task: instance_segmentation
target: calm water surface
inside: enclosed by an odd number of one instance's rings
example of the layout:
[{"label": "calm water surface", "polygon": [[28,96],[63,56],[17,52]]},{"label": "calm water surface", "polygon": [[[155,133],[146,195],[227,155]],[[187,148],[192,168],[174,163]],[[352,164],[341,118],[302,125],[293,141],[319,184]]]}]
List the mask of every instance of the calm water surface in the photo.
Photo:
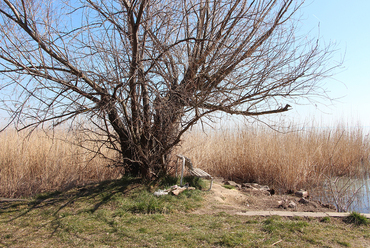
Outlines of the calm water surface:
[{"label": "calm water surface", "polygon": [[322,189],[314,189],[310,190],[311,194],[314,200],[319,200],[325,203],[330,203],[343,208],[343,210],[360,212],[361,213],[370,213],[370,177],[366,176],[365,178],[357,179],[350,179],[344,177],[336,180],[334,179],[330,181],[332,181],[331,186],[327,185]]}]

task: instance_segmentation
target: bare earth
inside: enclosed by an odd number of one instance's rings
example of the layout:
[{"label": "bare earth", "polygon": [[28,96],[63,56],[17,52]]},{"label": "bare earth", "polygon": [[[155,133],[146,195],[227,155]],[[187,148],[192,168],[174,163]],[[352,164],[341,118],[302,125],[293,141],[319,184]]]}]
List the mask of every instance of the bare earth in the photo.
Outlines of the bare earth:
[{"label": "bare earth", "polygon": [[[242,212],[253,211],[280,211],[303,212],[335,212],[335,209],[322,206],[319,202],[311,201],[308,198],[308,202],[304,203],[299,203],[300,198],[293,195],[267,195],[266,192],[260,191],[229,189],[225,188],[221,182],[217,182],[213,184],[211,192],[205,196],[206,203],[204,207],[195,211],[194,213],[203,214],[209,214],[223,212],[230,214],[234,214]],[[292,208],[286,206],[291,202],[295,202],[296,207]],[[284,206],[279,206],[283,200]]]}]

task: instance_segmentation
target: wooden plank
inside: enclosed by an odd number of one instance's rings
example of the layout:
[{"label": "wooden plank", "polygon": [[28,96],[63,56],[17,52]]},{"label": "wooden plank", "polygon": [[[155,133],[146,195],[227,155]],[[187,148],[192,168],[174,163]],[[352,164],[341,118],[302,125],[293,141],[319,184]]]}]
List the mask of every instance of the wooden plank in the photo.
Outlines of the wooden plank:
[{"label": "wooden plank", "polygon": [[196,168],[192,170],[189,172],[195,176],[203,178],[212,178],[211,175],[199,168]]}]

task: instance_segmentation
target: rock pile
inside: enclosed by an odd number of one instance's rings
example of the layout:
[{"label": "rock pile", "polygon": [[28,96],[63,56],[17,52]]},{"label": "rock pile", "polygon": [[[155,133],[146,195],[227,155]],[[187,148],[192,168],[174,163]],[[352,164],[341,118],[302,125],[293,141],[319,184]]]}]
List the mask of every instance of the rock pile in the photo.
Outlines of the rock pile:
[{"label": "rock pile", "polygon": [[[335,206],[327,204],[323,204],[320,202],[309,200],[309,193],[305,190],[301,189],[295,192],[293,191],[283,196],[275,198],[277,208],[290,209],[297,211],[300,207],[298,206],[305,206],[310,209],[316,209],[320,207],[329,208],[335,210]],[[275,194],[275,190],[266,185],[260,185],[256,183],[242,183],[240,184],[233,181],[223,181],[223,185],[230,185],[243,192],[250,195],[259,196],[271,196]]]},{"label": "rock pile", "polygon": [[238,189],[244,192],[255,195],[265,195],[269,196],[275,194],[275,190],[274,189],[270,189],[269,186],[265,185],[260,185],[256,183],[245,183],[239,184],[233,181],[226,181],[225,180],[224,185],[229,185],[233,186]]}]

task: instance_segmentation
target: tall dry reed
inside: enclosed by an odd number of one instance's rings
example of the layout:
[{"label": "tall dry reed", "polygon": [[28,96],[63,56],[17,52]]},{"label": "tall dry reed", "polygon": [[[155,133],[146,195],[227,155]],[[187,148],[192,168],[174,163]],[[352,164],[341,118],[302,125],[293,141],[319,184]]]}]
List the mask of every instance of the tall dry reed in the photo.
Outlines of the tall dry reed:
[{"label": "tall dry reed", "polygon": [[325,129],[321,128],[285,133],[280,133],[267,128],[255,128],[249,127],[244,129],[215,131],[206,133],[194,131],[186,136],[182,145],[177,152],[191,158],[195,165],[203,169],[213,175],[241,182],[255,182],[269,185],[281,190],[292,190],[302,188],[310,188],[320,184],[327,178],[335,176],[357,176],[364,172],[364,168],[369,168],[370,148],[369,137],[363,134],[362,128],[346,129],[342,124],[333,129]]},{"label": "tall dry reed", "polygon": [[79,137],[74,134],[62,131],[51,133],[45,133],[41,131],[35,131],[29,136],[25,133],[18,133],[14,131],[7,131],[0,133],[0,196],[5,197],[16,197],[27,196],[46,191],[61,190],[88,183],[116,178],[120,176],[119,169],[109,168],[107,161],[99,157],[94,157],[84,149],[78,146],[71,144]]},{"label": "tall dry reed", "polygon": [[[198,131],[194,131],[186,135],[182,144],[175,153],[180,153],[192,159],[195,166],[202,168],[214,176],[220,176],[228,179],[245,182],[255,182],[269,185],[280,190],[307,188],[320,184],[327,178],[344,175],[355,176],[364,172],[364,168],[369,168],[370,149],[369,136],[363,134],[362,128],[350,129],[339,126],[333,129],[313,129],[288,133],[279,133],[267,128],[258,128],[248,127],[231,130],[216,131],[205,133]],[[108,167],[108,161],[100,157],[92,157],[91,153],[71,143],[77,143],[85,138],[62,130],[54,133],[35,132],[28,138],[25,133],[17,133],[13,131],[0,133],[0,197],[14,197],[27,196],[46,191],[61,190],[78,185],[110,179],[114,179],[120,177],[120,170]],[[116,156],[108,151],[104,152],[109,156]]]}]

